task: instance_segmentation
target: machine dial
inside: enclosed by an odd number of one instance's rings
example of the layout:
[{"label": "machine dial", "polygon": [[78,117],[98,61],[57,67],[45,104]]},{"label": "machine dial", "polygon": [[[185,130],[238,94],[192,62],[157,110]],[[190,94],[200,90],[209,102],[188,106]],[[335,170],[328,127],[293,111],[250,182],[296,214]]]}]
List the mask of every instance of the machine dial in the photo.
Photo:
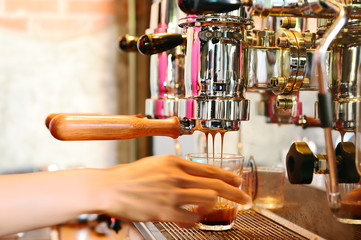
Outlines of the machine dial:
[{"label": "machine dial", "polygon": [[314,163],[317,159],[306,143],[302,142],[296,142],[292,144],[292,145],[287,155],[286,160],[287,170],[289,181],[293,184],[309,184],[312,182],[314,169]]}]

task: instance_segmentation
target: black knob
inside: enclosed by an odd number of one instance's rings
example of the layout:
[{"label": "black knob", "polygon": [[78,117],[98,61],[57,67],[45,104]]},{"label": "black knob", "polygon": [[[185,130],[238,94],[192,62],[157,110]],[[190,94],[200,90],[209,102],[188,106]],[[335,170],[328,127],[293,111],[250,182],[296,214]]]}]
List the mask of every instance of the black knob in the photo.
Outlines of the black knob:
[{"label": "black knob", "polygon": [[179,45],[183,44],[184,40],[183,36],[181,34],[171,33],[154,33],[152,34],[146,34],[141,36],[138,41],[138,49],[142,54],[149,55],[160,53],[174,48]]},{"label": "black knob", "polygon": [[360,178],[360,176],[357,171],[355,160],[355,146],[353,143],[349,142],[342,142],[337,145],[336,150],[336,155],[338,163],[337,165],[338,167],[338,179],[339,183],[355,183],[359,182]]},{"label": "black knob", "polygon": [[247,1],[243,1],[243,4],[241,1],[227,0],[197,0],[199,1],[191,0],[178,0],[178,4],[181,10],[186,13],[189,14],[198,14],[219,13],[232,11],[238,9],[243,5],[248,5]]},{"label": "black knob", "polygon": [[119,48],[124,51],[127,52],[138,52],[137,44],[138,40],[138,37],[129,35],[125,35],[125,36],[120,37],[119,42]]},{"label": "black knob", "polygon": [[289,181],[293,184],[309,184],[312,182],[314,169],[314,163],[317,159],[309,148],[306,142],[296,142],[292,144],[292,145],[287,155],[286,160],[287,170]]}]

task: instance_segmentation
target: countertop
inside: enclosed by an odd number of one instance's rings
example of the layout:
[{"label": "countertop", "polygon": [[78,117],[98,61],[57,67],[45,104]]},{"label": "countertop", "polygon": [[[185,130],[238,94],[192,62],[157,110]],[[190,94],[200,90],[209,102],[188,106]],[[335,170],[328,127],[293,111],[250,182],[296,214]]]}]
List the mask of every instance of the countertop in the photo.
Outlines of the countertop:
[{"label": "countertop", "polygon": [[333,215],[329,207],[326,194],[325,192],[307,185],[292,185],[286,181],[285,200],[285,204],[282,209],[272,210],[272,212],[287,220],[316,234],[326,239],[333,240],[352,240],[361,239],[361,225],[352,225],[340,223]]}]

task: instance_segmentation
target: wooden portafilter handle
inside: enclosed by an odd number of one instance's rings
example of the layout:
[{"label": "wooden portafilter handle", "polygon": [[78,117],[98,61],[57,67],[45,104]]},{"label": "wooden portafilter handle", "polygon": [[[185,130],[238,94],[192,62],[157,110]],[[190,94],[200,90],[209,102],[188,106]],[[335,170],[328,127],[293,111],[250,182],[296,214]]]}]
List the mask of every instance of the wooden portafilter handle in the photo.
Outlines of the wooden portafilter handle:
[{"label": "wooden portafilter handle", "polygon": [[48,129],[49,129],[50,124],[53,119],[58,116],[64,114],[68,115],[81,116],[102,116],[106,114],[90,113],[92,114],[88,113],[83,113],[85,114],[81,113],[53,113],[49,115],[48,116],[45,121],[45,124]]},{"label": "wooden portafilter handle", "polygon": [[45,121],[45,124],[48,129],[49,129],[50,123],[56,116],[61,115],[58,113],[55,113],[48,115]]},{"label": "wooden portafilter handle", "polygon": [[[108,114],[94,113],[53,113],[49,115],[48,116],[45,121],[45,124],[48,129],[49,129],[50,124],[53,119],[57,116],[66,114],[64,115],[81,116],[90,116],[88,117],[95,116],[103,116]],[[142,114],[137,114],[139,115],[117,115],[120,117],[131,117],[129,116],[141,118],[143,117]]]},{"label": "wooden portafilter handle", "polygon": [[60,114],[52,119],[49,126],[49,129],[52,135],[57,139],[65,141],[101,140],[116,140],[129,139],[146,136],[168,136],[174,138],[180,137],[181,129],[179,118],[175,117],[164,119],[146,119],[133,116],[109,115],[90,116],[80,115],[74,115]]}]

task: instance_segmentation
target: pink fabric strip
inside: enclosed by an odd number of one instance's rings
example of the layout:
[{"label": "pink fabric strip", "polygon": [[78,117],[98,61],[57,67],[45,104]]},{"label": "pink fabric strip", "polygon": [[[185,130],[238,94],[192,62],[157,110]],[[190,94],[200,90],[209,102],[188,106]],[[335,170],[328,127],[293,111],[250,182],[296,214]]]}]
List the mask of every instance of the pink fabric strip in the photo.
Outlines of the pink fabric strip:
[{"label": "pink fabric strip", "polygon": [[188,99],[187,102],[187,111],[186,115],[187,113],[187,118],[192,119],[193,117],[193,112],[194,100],[192,99]]},{"label": "pink fabric strip", "polygon": [[193,43],[192,50],[192,64],[191,68],[192,86],[192,94],[194,97],[199,96],[198,89],[198,81],[200,66],[200,40],[198,36],[199,31],[200,33],[201,28],[199,27],[194,27],[194,34],[197,36]]},{"label": "pink fabric strip", "polygon": [[159,96],[160,98],[164,98],[166,94],[166,83],[167,77],[168,61],[167,57],[168,57],[166,52],[163,52],[158,55],[159,61],[159,66],[158,64],[159,72]]}]

